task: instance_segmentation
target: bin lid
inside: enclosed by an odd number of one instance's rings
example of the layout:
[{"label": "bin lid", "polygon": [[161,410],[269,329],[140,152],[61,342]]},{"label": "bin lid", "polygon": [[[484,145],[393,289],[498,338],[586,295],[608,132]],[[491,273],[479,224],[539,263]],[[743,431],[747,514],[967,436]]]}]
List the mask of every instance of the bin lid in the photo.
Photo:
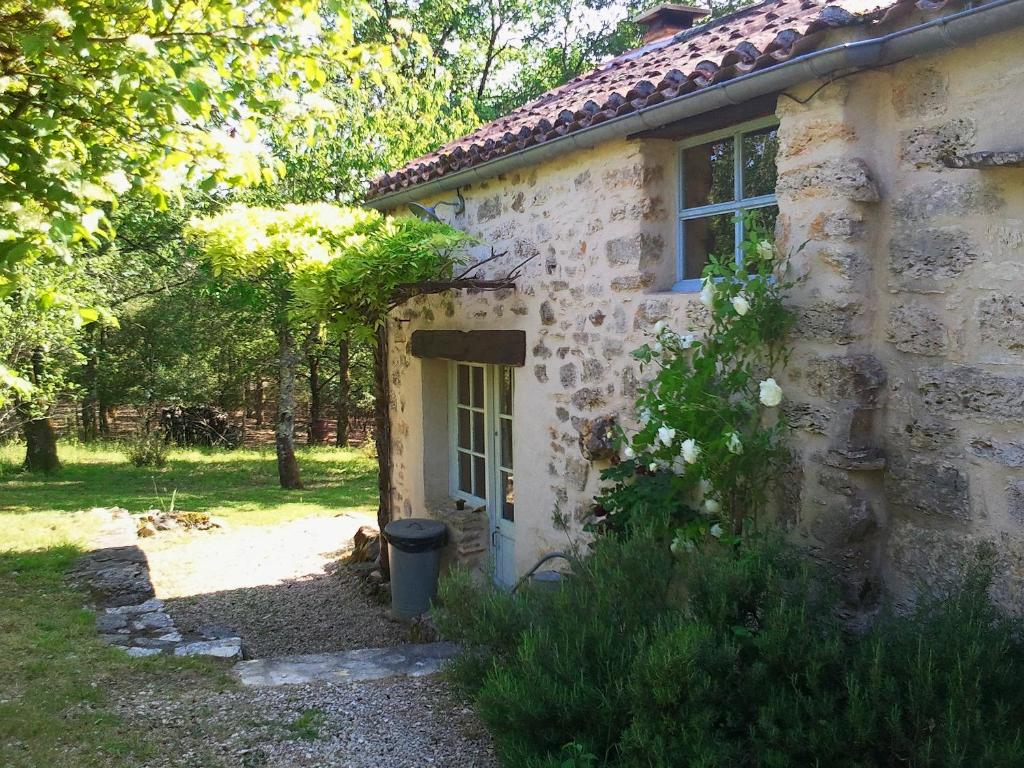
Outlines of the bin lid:
[{"label": "bin lid", "polygon": [[387,542],[401,551],[413,553],[433,550],[443,547],[447,540],[447,527],[442,521],[424,518],[406,518],[389,522],[384,528],[384,537]]}]

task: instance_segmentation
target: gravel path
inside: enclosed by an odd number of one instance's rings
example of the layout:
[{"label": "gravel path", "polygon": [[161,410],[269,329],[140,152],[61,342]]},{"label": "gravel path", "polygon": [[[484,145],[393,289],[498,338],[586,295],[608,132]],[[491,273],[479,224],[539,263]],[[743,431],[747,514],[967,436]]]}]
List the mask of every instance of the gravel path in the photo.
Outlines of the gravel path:
[{"label": "gravel path", "polygon": [[489,735],[471,710],[455,697],[445,682],[438,678],[398,678],[380,682],[301,685],[267,689],[230,689],[218,692],[201,691],[175,698],[156,688],[130,689],[119,697],[118,711],[136,729],[163,746],[153,758],[139,764],[139,768],[218,768],[225,767],[312,768],[492,768],[497,765]]},{"label": "gravel path", "polygon": [[139,541],[148,558],[151,577],[156,592],[182,631],[196,631],[207,626],[228,627],[241,636],[247,659],[299,653],[311,653],[396,645],[408,640],[405,628],[387,618],[383,607],[368,598],[358,578],[338,562],[351,544],[352,536],[361,525],[374,523],[372,516],[346,515],[333,518],[307,518],[275,526],[230,528],[223,531],[162,535]]}]

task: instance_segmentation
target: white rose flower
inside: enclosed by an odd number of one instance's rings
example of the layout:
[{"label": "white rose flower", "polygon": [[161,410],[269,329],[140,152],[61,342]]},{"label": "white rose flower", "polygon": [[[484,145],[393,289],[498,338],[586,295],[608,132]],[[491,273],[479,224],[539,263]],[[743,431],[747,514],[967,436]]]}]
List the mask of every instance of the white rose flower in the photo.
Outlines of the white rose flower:
[{"label": "white rose flower", "polygon": [[732,453],[737,455],[743,453],[743,446],[740,437],[736,432],[732,432],[729,436],[727,444],[727,449]]},{"label": "white rose flower", "polygon": [[125,44],[130,48],[144,54],[149,57],[155,57],[159,56],[159,51],[154,40],[146,34],[133,34],[126,37]]},{"label": "white rose flower", "polygon": [[699,297],[701,302],[708,308],[712,307],[715,294],[715,288],[713,283],[710,278],[705,278],[703,281]]},{"label": "white rose flower", "polygon": [[765,240],[761,240],[757,245],[757,256],[763,260],[771,260],[774,256],[775,252],[774,245],[771,241]]},{"label": "white rose flower", "polygon": [[640,412],[640,416],[639,416],[641,424],[646,427],[649,423],[652,417],[650,410],[644,409]]},{"label": "white rose flower", "polygon": [[651,462],[648,466],[649,471],[653,473],[657,471],[658,469],[658,464],[655,462]]},{"label": "white rose flower", "polygon": [[74,29],[75,22],[68,11],[61,7],[55,7],[47,10],[44,15],[44,20],[55,25],[61,29],[67,31]]},{"label": "white rose flower", "polygon": [[775,407],[780,404],[782,397],[782,389],[773,378],[769,378],[760,382],[759,387],[760,392],[759,397],[761,403],[767,407]]},{"label": "white rose flower", "polygon": [[701,451],[695,440],[693,438],[689,438],[684,440],[681,446],[681,455],[684,461],[689,464],[693,464],[697,461]]},{"label": "white rose flower", "polygon": [[732,306],[738,314],[742,316],[748,313],[750,306],[748,301],[742,292],[732,299]]},{"label": "white rose flower", "polygon": [[721,505],[718,501],[712,498],[706,498],[703,503],[702,508],[706,514],[711,515],[719,513],[721,509]]},{"label": "white rose flower", "polygon": [[723,535],[724,531],[721,525],[717,523],[713,524],[709,531],[710,535],[716,538],[719,538]]},{"label": "white rose flower", "polygon": [[665,426],[663,426],[658,429],[658,440],[666,447],[671,447],[673,441],[676,433],[675,429]]},{"label": "white rose flower", "polygon": [[630,446],[627,445],[624,449],[623,452],[624,457],[628,460],[634,459],[636,455],[634,449]]},{"label": "white rose flower", "polygon": [[122,195],[131,189],[132,183],[124,171],[119,169],[104,176],[102,180],[115,194]]},{"label": "white rose flower", "polygon": [[680,475],[684,474],[686,470],[686,463],[681,455],[675,457],[672,462],[671,467],[673,473]]},{"label": "white rose flower", "polygon": [[667,328],[667,324],[665,320],[660,320],[655,323],[653,331],[657,335],[661,335]]},{"label": "white rose flower", "polygon": [[681,349],[690,349],[696,341],[696,338],[694,334],[688,334],[680,338],[679,342]]}]

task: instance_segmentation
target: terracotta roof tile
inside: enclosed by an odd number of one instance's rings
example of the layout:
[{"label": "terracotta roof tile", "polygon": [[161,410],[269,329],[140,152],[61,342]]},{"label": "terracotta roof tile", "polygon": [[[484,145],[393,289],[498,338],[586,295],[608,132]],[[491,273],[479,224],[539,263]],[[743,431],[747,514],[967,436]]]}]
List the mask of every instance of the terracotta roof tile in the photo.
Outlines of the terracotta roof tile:
[{"label": "terracotta roof tile", "polygon": [[771,0],[627,52],[570,81],[477,130],[372,181],[367,197],[370,199],[413,186],[606,121],[781,62],[814,49],[827,29],[885,21],[919,9],[932,10],[943,7],[945,0],[888,0],[827,0]]}]

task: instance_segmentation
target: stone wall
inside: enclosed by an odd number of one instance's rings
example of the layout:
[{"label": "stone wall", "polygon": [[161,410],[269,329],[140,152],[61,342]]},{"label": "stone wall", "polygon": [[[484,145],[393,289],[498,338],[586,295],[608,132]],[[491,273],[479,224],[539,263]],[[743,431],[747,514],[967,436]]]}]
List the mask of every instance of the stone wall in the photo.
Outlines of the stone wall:
[{"label": "stone wall", "polygon": [[[1022,463],[1017,455],[1024,432],[1024,314],[1019,296],[1024,295],[1024,171],[1013,169],[980,171],[946,169],[940,155],[982,149],[1015,149],[1024,139],[1011,110],[1024,59],[1008,34],[959,50],[860,75],[829,85],[805,105],[780,98],[780,238],[789,248],[808,243],[796,264],[802,280],[792,296],[798,317],[796,353],[785,379],[795,426],[794,465],[803,481],[792,515],[800,538],[841,569],[845,594],[852,609],[871,608],[885,584],[898,596],[909,598],[922,583],[941,588],[959,575],[967,553],[981,540],[996,543],[999,555],[997,594],[1007,607],[1021,610],[1024,538],[1019,512]],[[793,94],[805,98],[816,85]]]},{"label": "stone wall", "polygon": [[[783,378],[786,411],[794,427],[791,462],[780,484],[778,514],[809,549],[838,567],[850,611],[871,609],[886,584],[907,597],[920,580],[940,586],[955,576],[968,546],[987,539],[999,544],[999,595],[1008,604],[1020,605],[1024,542],[1024,170],[947,170],[937,161],[942,151],[1021,148],[1016,90],[1024,71],[1024,59],[1009,33],[965,48],[850,77],[825,87],[804,103],[780,96],[779,244],[794,253],[792,306],[797,317],[791,364]],[[409,357],[408,338],[415,329],[523,329],[527,336],[527,362],[516,374],[517,564],[523,571],[541,554],[566,544],[551,522],[556,508],[578,523],[587,514],[604,463],[587,458],[579,443],[597,418],[632,419],[630,404],[641,376],[629,355],[657,320],[665,318],[680,332],[698,332],[705,312],[693,294],[670,292],[675,270],[676,157],[673,141],[620,141],[464,189],[468,211],[453,221],[508,255],[485,269],[492,277],[532,255],[516,291],[423,299],[397,312],[391,324],[396,507],[400,514],[455,515],[448,490],[446,364]],[[486,552],[486,519],[459,512],[459,539],[477,560]],[[810,84],[792,93],[804,101],[820,84]]]}]

